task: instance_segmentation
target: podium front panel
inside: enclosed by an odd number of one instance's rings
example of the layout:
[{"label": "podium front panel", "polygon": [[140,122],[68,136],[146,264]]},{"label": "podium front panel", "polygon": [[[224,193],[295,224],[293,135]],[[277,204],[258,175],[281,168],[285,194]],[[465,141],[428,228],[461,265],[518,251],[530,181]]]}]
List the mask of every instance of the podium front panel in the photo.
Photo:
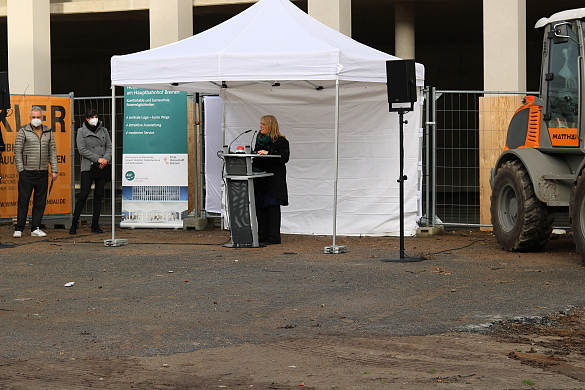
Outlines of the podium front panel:
[{"label": "podium front panel", "polygon": [[[248,180],[227,180],[228,198],[228,203],[230,219],[230,229],[232,233],[232,241],[237,244],[252,244],[253,240],[250,216],[250,211],[249,184]],[[245,160],[243,159],[231,159],[234,160]]]},{"label": "podium front panel", "polygon": [[247,159],[239,157],[229,157],[225,156],[225,173],[228,175],[247,175]]}]

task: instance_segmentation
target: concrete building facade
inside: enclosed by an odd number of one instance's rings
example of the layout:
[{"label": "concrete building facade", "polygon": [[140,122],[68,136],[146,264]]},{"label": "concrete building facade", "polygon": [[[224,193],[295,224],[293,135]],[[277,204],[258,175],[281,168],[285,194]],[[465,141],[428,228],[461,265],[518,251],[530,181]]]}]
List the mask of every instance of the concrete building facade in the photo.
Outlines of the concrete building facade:
[{"label": "concrete building facade", "polygon": [[[582,0],[566,0],[557,3],[543,0],[300,0],[293,2],[316,19],[369,46],[405,59],[414,59],[424,64],[427,70],[427,85],[448,89],[519,91],[538,89],[542,35],[532,28],[539,18],[563,10],[582,6]],[[0,70],[9,70],[11,93],[44,94],[74,92],[76,96],[109,96],[109,62],[112,55],[130,53],[170,43],[211,28],[249,7],[255,1],[247,0],[0,0]]]}]

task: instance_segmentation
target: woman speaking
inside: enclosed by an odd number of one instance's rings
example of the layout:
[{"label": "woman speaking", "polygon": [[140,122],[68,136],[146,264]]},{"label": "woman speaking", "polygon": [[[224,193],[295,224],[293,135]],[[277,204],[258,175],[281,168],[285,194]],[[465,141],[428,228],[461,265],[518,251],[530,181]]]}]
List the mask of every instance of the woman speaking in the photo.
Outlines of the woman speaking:
[{"label": "woman speaking", "polygon": [[271,115],[261,117],[259,134],[256,139],[254,152],[259,155],[280,155],[280,158],[254,158],[253,165],[257,169],[274,174],[272,176],[254,179],[257,221],[259,242],[268,245],[281,243],[280,231],[281,221],[281,211],[280,207],[288,205],[288,196],[286,178],[286,164],[289,160],[290,153],[288,140],[280,133],[277,119]]}]

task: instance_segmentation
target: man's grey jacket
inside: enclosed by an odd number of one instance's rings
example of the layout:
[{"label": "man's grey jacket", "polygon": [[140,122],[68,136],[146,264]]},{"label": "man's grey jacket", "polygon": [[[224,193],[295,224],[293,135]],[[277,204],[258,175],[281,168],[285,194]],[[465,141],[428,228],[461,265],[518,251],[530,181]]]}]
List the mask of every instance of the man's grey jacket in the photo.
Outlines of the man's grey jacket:
[{"label": "man's grey jacket", "polygon": [[17,172],[20,173],[25,170],[32,171],[47,171],[49,162],[51,166],[51,172],[58,173],[58,161],[57,157],[56,144],[50,127],[42,125],[42,131],[40,139],[33,130],[31,125],[28,124],[19,129],[16,137],[14,149],[14,154]]}]

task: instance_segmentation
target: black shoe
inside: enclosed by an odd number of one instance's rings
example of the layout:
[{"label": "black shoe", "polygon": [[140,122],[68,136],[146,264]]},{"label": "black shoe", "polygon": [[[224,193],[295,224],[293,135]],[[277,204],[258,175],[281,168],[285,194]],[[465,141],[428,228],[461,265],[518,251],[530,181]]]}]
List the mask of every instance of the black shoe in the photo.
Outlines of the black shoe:
[{"label": "black shoe", "polygon": [[281,240],[277,240],[271,237],[264,241],[262,242],[266,245],[273,245],[282,243],[279,241]]},{"label": "black shoe", "polygon": [[92,226],[91,228],[91,232],[94,233],[98,233],[96,234],[103,233],[105,232],[98,226]]},{"label": "black shoe", "polygon": [[69,231],[69,234],[72,235],[76,235],[76,227],[74,226],[72,226]]}]

